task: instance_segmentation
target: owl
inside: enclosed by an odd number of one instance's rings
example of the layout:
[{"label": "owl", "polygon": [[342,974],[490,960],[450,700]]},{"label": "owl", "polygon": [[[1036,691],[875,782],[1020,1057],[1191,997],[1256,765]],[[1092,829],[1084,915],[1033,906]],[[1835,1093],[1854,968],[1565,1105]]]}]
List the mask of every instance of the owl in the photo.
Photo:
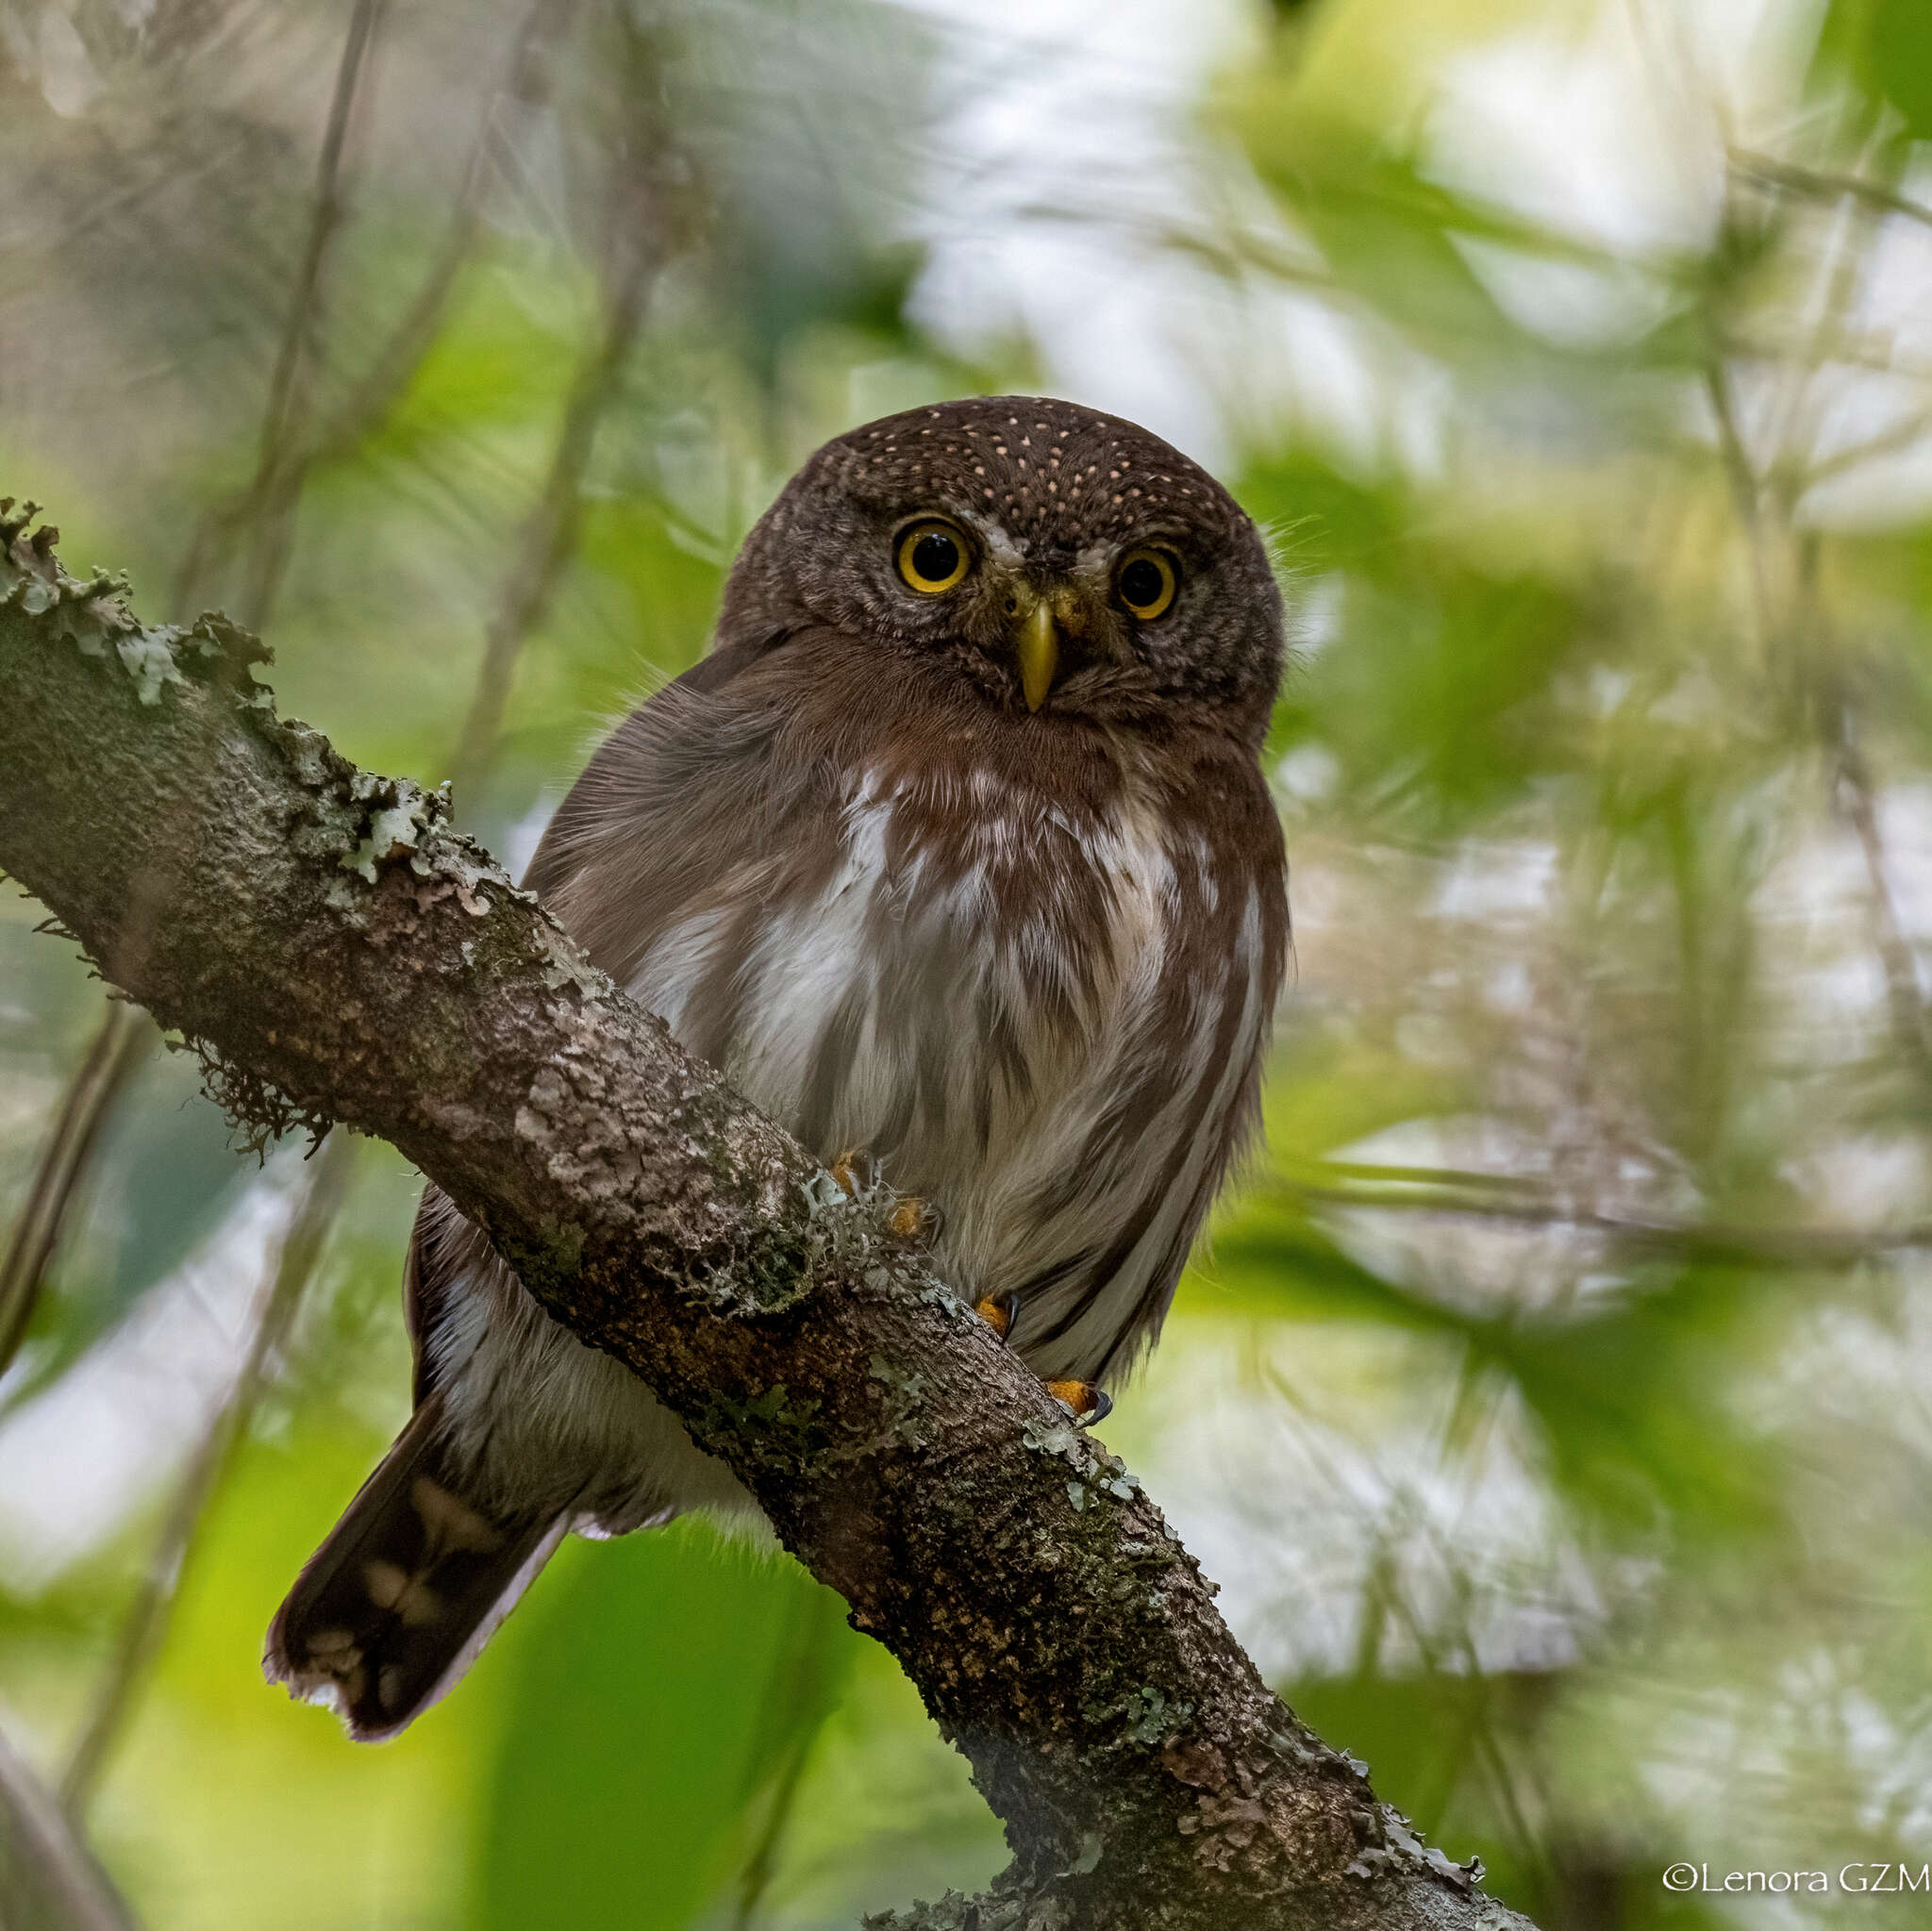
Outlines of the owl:
[{"label": "owl", "polygon": [[[895,1223],[1083,1423],[1158,1332],[1192,1240],[1257,1109],[1257,1076],[1290,941],[1283,840],[1258,761],[1283,658],[1281,603],[1257,530],[1217,482],[1163,441],[1130,423],[1060,401],[1011,396],[930,406],[850,431],[812,456],[749,535],[730,574],[711,652],[618,726],[554,816],[525,880],[596,963],[850,1186],[890,1189]],[[453,1684],[567,1533],[619,1535],[699,1508],[756,1515],[749,1495],[631,1373],[553,1321],[433,1186],[422,1201],[404,1282],[415,1362],[413,1418],[297,1581],[269,1632],[266,1670],[296,1694],[334,1705],[358,1739],[392,1735]]]}]

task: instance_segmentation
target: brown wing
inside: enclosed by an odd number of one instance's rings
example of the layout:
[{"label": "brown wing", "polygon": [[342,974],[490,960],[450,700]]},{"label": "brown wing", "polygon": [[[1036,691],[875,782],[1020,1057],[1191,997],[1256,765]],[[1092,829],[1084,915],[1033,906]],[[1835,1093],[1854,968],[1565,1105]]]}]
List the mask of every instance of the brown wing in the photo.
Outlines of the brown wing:
[{"label": "brown wing", "polygon": [[[785,636],[762,635],[716,649],[635,710],[600,747],[554,815],[524,880],[597,964],[624,983],[661,931],[757,832],[772,812],[770,742],[780,720],[768,707],[742,694],[744,674],[786,647]],[[432,1185],[425,1190],[405,1267],[405,1315],[414,1349],[414,1400],[421,1406],[436,1389],[437,1364],[427,1340],[440,1328],[453,1290],[480,1268],[502,1268],[487,1242]]]}]

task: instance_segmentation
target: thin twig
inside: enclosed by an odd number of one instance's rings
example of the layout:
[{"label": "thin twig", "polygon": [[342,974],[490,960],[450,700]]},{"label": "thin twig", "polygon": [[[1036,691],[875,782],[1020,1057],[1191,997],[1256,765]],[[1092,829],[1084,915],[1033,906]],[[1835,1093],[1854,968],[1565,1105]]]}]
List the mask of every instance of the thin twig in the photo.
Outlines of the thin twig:
[{"label": "thin twig", "polygon": [[1894,332],[1875,327],[1860,333],[1850,330],[1840,324],[1798,341],[1791,331],[1779,332],[1762,318],[1754,318],[1754,333],[1734,325],[1720,336],[1718,349],[1728,358],[1741,362],[1771,363],[1790,357],[1805,357],[1920,382],[1932,381],[1932,358],[1912,355]]},{"label": "thin twig", "polygon": [[270,505],[275,476],[288,444],[298,432],[308,404],[304,372],[313,354],[324,269],[330,243],[344,216],[341,166],[351,112],[382,0],[356,0],[340,60],[318,167],[310,219],[272,372],[253,477],[229,506],[204,517],[177,572],[172,599],[176,615],[186,617],[236,529],[255,529],[254,555],[238,613],[244,625],[259,630],[272,608],[288,554],[289,514],[272,517],[264,529],[262,513]]},{"label": "thin twig", "polygon": [[505,104],[525,108],[539,106],[549,89],[549,50],[567,32],[579,0],[535,0],[516,37],[505,78],[491,92],[465,161],[458,195],[442,244],[419,292],[341,404],[317,430],[303,464],[325,461],[345,456],[388,417],[408,389],[433,340],[458,275],[471,255],[481,222],[491,155],[499,138],[498,122]]},{"label": "thin twig", "polygon": [[[275,517],[268,488],[303,408],[300,375],[313,338],[321,278],[329,242],[341,222],[341,164],[350,116],[381,0],[357,0],[342,50],[318,165],[315,202],[264,408],[255,480],[235,505],[205,517],[183,555],[175,581],[175,614],[183,616],[206,572],[215,537],[257,524],[258,543],[242,622],[258,629],[269,613],[287,554],[286,539],[261,533],[260,519]],[[150,1041],[151,1031],[136,1009],[113,1001],[84,1063],[69,1087],[0,1271],[0,1373],[4,1373],[21,1342],[108,1110]],[[130,929],[138,934],[153,916],[149,893],[130,908]]]},{"label": "thin twig", "polygon": [[[458,798],[465,798],[491,774],[499,755],[503,721],[515,667],[524,643],[540,622],[580,534],[583,481],[600,424],[620,391],[623,372],[639,331],[653,282],[670,249],[670,218],[660,191],[669,134],[654,113],[657,91],[629,78],[643,123],[615,141],[608,193],[614,271],[608,275],[601,325],[574,375],[544,485],[515,540],[514,558],[489,627],[476,686],[451,759],[452,785]],[[645,58],[634,36],[632,54]]]},{"label": "thin twig", "polygon": [[594,345],[577,371],[541,493],[525,521],[515,545],[516,558],[502,587],[497,608],[489,627],[475,688],[451,762],[453,790],[465,800],[491,774],[499,755],[503,721],[515,667],[523,645],[542,616],[564,568],[575,547],[581,523],[582,483],[598,425],[617,391],[618,379],[641,318],[643,285],[640,276],[627,275]]},{"label": "thin twig", "polygon": [[[1853,826],[1867,871],[1873,921],[1894,1035],[1924,1075],[1932,1074],[1932,1027],[1913,953],[1892,891],[1871,776],[1862,753],[1852,699],[1838,678],[1807,671],[1807,681],[1822,687],[1814,704],[1824,749],[1832,764],[1834,805]],[[1739,436],[1721,364],[1712,371],[1711,395],[1742,519],[1751,534],[1761,621],[1767,641],[1774,634],[1764,561],[1762,498]],[[1931,210],[1864,176],[1818,175],[1758,157],[1733,154],[1733,163],[1748,175],[1802,191],[1932,221]],[[1790,575],[1795,594],[1790,635],[1814,664],[1824,660],[1825,617],[1816,595],[1817,545],[1814,538],[1800,548]],[[1818,351],[1856,290],[1855,267],[1841,227],[1833,243],[1838,271],[1827,269],[1811,337]],[[1779,536],[1788,548],[1792,541],[1789,494],[1777,501]]]},{"label": "thin twig", "polygon": [[[320,357],[324,262],[346,211],[340,171],[351,111],[382,0],[356,0],[338,72],[335,93],[318,165],[314,208],[265,409],[258,468],[264,508],[279,456],[295,441],[308,408],[308,375]],[[263,629],[276,598],[292,543],[295,504],[291,501],[284,514],[261,514],[253,521],[251,558],[239,603],[240,621],[249,629]]]},{"label": "thin twig", "polygon": [[318,159],[315,197],[308,232],[291,298],[290,308],[272,378],[260,439],[258,467],[265,474],[287,439],[303,399],[299,383],[310,349],[325,255],[345,212],[341,185],[341,163],[363,61],[376,20],[381,0],[356,0],[339,64],[329,116]]},{"label": "thin twig", "polygon": [[[550,80],[549,51],[567,30],[579,0],[536,0],[516,36],[505,77],[490,93],[467,156],[442,242],[423,283],[358,380],[325,416],[300,448],[283,451],[274,472],[258,488],[269,517],[287,515],[314,468],[347,458],[388,420],[407,393],[431,346],[461,272],[473,255],[479,233],[503,106],[534,107],[545,97]],[[257,491],[247,487],[208,513],[212,522],[231,524],[245,520]]]},{"label": "thin twig", "polygon": [[62,1931],[135,1931],[134,1917],[47,1790],[0,1735],[0,1923],[9,1926],[52,1925]]},{"label": "thin twig", "polygon": [[1760,653],[1768,655],[1776,627],[1768,558],[1766,552],[1760,480],[1751,461],[1738,420],[1729,370],[1723,360],[1712,360],[1704,373],[1717,431],[1720,452],[1737,512],[1744,530],[1751,580],[1753,612]]},{"label": "thin twig", "polygon": [[[1868,263],[1874,211],[1868,203],[1843,198],[1830,210],[1827,240],[1817,255],[1811,290],[1800,316],[1807,339],[1806,348],[1786,358],[1781,401],[1767,445],[1772,452],[1766,477],[1779,479],[1777,504],[1784,541],[1790,541],[1791,511],[1807,480],[1803,460],[1796,454],[1800,418],[1807,419],[1804,445],[1807,452],[1816,440],[1823,399],[1813,376],[1825,359],[1827,342],[1837,334],[1853,306]],[[1877,161],[1881,149],[1876,134],[1859,158],[1860,170]]]},{"label": "thin twig", "polygon": [[1932,225],[1932,207],[1910,198],[1883,184],[1862,176],[1813,170],[1747,151],[1732,149],[1729,156],[1730,165],[1742,177],[1758,185],[1824,202],[1851,198],[1874,208]]},{"label": "thin twig", "polygon": [[1928,1015],[1914,954],[1897,906],[1877,814],[1875,791],[1863,756],[1850,702],[1842,697],[1829,706],[1828,742],[1836,760],[1834,802],[1854,830],[1865,864],[1874,925],[1895,1036],[1917,1061],[1922,1074],[1932,1074],[1932,1017]]},{"label": "thin twig", "polygon": [[763,1726],[786,1733],[783,1757],[760,1823],[739,1876],[733,1931],[748,1931],[757,1921],[774,1873],[810,1756],[836,1697],[839,1676],[831,1666],[833,1628],[827,1625],[821,1604],[810,1597],[799,1597],[794,1604],[768,1687]]},{"label": "thin twig", "polygon": [[4,1256],[0,1256],[0,1374],[4,1374],[19,1350],[102,1126],[115,1100],[156,1036],[143,1012],[121,1001],[112,1000],[81,1064],[70,1080]]},{"label": "thin twig", "polygon": [[757,1838],[741,1873],[731,1931],[752,1931],[770,1884],[821,1724],[815,1723],[802,1730],[788,1752]]},{"label": "thin twig", "polygon": [[177,1486],[117,1645],[113,1661],[77,1740],[61,1781],[60,1801],[71,1817],[82,1816],[149,1667],[158,1653],[195,1533],[260,1402],[345,1192],[354,1148],[347,1135],[337,1131],[314,1157],[259,1306],[245,1359],[226,1400],[208,1425]]},{"label": "thin twig", "polygon": [[1802,489],[1807,491],[1841,474],[1887,456],[1909,450],[1932,432],[1932,409],[1923,409],[1900,420],[1889,428],[1808,465],[1802,475]]},{"label": "thin twig", "polygon": [[[1503,1223],[1528,1227],[1558,1226],[1608,1237],[1627,1244],[1708,1257],[1736,1257],[1769,1266],[1826,1269],[1849,1267],[1891,1254],[1932,1247],[1932,1224],[1916,1223],[1894,1228],[1758,1228],[1737,1224],[1609,1214],[1573,1206],[1554,1198],[1471,1190],[1462,1176],[1443,1173],[1431,1181],[1421,1178],[1427,1170],[1390,1168],[1391,1184],[1326,1177],[1289,1177],[1278,1183],[1279,1192],[1295,1203],[1351,1211],[1398,1212]],[[1535,1182],[1485,1183],[1532,1188]]]}]

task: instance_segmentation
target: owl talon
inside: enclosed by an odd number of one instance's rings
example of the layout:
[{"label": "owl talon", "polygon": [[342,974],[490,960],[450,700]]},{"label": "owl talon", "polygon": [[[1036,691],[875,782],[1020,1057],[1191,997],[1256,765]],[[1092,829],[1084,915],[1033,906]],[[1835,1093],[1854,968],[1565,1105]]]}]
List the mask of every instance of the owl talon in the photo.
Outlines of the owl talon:
[{"label": "owl talon", "polygon": [[974,1310],[978,1317],[993,1329],[1007,1346],[1013,1346],[1020,1311],[1020,1298],[1016,1291],[1008,1290],[1000,1294],[984,1298],[976,1303]]},{"label": "owl talon", "polygon": [[1043,1384],[1047,1392],[1066,1409],[1080,1427],[1089,1428],[1104,1421],[1113,1408],[1111,1398],[1103,1390],[1090,1383],[1075,1379],[1048,1379]]},{"label": "owl talon", "polygon": [[861,1149],[853,1148],[841,1152],[830,1168],[832,1177],[850,1198],[870,1191],[876,1186],[879,1175],[878,1163],[871,1154]]},{"label": "owl talon", "polygon": [[923,1199],[912,1196],[902,1196],[895,1201],[887,1218],[888,1230],[899,1240],[923,1247],[930,1246],[937,1237],[941,1223],[938,1207]]}]

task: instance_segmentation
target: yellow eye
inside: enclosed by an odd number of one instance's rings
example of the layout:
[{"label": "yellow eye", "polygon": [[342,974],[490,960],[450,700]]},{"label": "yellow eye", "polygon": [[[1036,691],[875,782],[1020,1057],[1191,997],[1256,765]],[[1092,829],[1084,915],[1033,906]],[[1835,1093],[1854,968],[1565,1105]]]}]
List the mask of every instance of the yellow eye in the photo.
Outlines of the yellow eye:
[{"label": "yellow eye", "polygon": [[900,537],[896,552],[899,573],[908,586],[922,594],[939,594],[956,587],[967,573],[970,556],[966,541],[957,526],[941,519],[927,519],[910,525]]},{"label": "yellow eye", "polygon": [[1136,619],[1148,622],[1162,616],[1172,605],[1178,588],[1178,576],[1174,561],[1166,552],[1149,547],[1138,547],[1125,554],[1115,574],[1115,592],[1122,606]]}]

